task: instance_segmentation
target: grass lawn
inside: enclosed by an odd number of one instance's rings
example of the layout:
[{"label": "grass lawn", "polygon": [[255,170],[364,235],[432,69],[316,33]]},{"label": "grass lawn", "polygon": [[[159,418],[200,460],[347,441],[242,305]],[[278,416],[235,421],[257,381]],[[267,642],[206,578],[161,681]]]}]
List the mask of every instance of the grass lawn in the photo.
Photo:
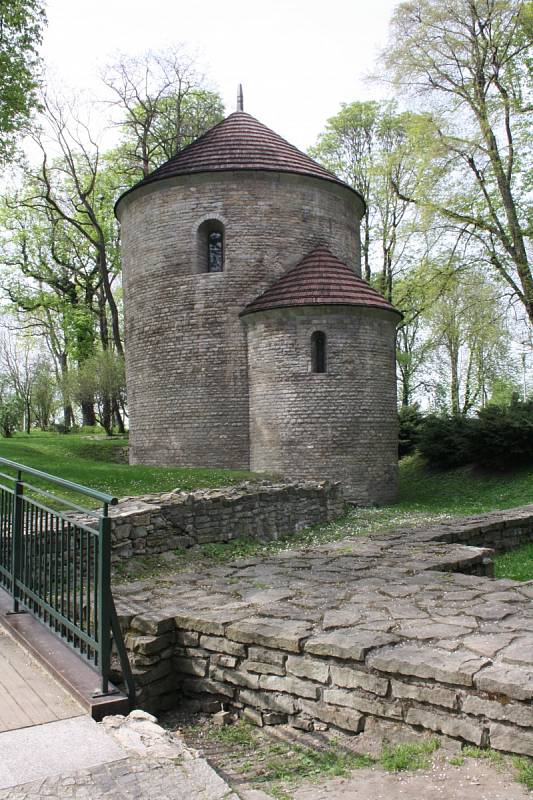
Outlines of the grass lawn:
[{"label": "grass lawn", "polygon": [[[29,435],[17,434],[11,439],[0,438],[0,456],[69,480],[119,497],[169,491],[178,488],[186,490],[197,488],[222,486],[256,478],[251,472],[217,469],[192,469],[173,467],[130,466],[127,461],[128,438],[109,438],[104,435],[60,434],[33,432]],[[57,493],[79,502],[81,497],[57,487]],[[50,486],[34,479],[30,480],[36,484]],[[91,501],[87,499],[83,504],[90,505]]]},{"label": "grass lawn", "polygon": [[495,576],[499,578],[507,578],[519,581],[526,581],[533,580],[533,543],[528,543],[517,549],[497,556],[494,559]]},{"label": "grass lawn", "polygon": [[[433,524],[444,519],[533,503],[533,467],[506,473],[489,473],[467,467],[445,472],[429,471],[419,456],[403,458],[400,464],[400,480],[399,503],[379,508],[352,508],[342,520],[309,528],[273,542],[261,543],[241,538],[225,544],[207,544],[201,548],[204,558],[224,561],[238,556],[318,544],[360,534]],[[204,487],[217,487],[260,477],[250,472],[215,469],[193,469],[174,467],[129,466],[126,462],[127,438],[108,438],[104,435],[70,434],[66,435],[36,432],[29,435],[18,434],[11,439],[0,439],[0,456],[16,461],[120,497],[173,490],[179,488],[186,490]],[[527,562],[522,556],[522,573],[532,579],[531,556]]]}]

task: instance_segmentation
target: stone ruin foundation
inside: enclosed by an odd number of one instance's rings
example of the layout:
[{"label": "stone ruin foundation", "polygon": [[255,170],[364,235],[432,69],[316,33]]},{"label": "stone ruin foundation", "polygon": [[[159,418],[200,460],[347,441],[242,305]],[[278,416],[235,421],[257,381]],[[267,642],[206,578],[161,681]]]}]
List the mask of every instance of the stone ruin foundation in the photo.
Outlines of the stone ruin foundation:
[{"label": "stone ruin foundation", "polygon": [[533,539],[533,506],[447,522],[428,529],[355,537],[309,550],[295,550],[245,559],[196,571],[192,560],[190,568],[157,581],[119,586],[115,592],[142,708],[155,712],[176,706],[185,697],[193,697],[210,709],[225,707],[260,725],[286,723],[308,731],[325,723],[357,735],[369,719],[380,719],[421,730],[439,732],[463,742],[533,756],[533,581],[490,580],[492,550],[470,544],[488,543],[499,550]]}]

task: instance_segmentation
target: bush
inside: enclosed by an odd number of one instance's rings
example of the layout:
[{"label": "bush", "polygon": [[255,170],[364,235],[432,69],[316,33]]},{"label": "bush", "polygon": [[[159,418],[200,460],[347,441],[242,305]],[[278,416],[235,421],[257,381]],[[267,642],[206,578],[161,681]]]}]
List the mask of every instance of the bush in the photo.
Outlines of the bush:
[{"label": "bush", "polygon": [[0,399],[0,432],[3,437],[10,438],[19,426],[22,409],[22,405],[18,399],[14,398],[9,398],[5,400]]},{"label": "bush", "polygon": [[447,469],[464,465],[472,462],[474,457],[473,436],[473,424],[474,420],[457,415],[443,416],[430,415],[426,418],[423,426],[420,430],[418,448],[431,466]]},{"label": "bush", "polygon": [[418,405],[402,406],[399,411],[399,449],[398,453],[400,458],[413,453],[418,444],[420,433],[425,421],[424,415],[420,411]]},{"label": "bush", "polygon": [[475,418],[459,416],[439,416],[433,415],[426,417],[418,430],[418,448],[431,466],[447,469],[473,463],[493,469],[498,469],[533,464],[533,400],[525,402],[515,400],[509,405],[489,405],[480,410]]},{"label": "bush", "polygon": [[533,401],[522,402],[515,399],[511,404],[506,406],[494,405],[487,406],[479,411],[477,420],[473,420],[473,451],[472,456],[474,461],[480,465],[495,468],[507,468],[515,465],[520,466],[533,463]]}]

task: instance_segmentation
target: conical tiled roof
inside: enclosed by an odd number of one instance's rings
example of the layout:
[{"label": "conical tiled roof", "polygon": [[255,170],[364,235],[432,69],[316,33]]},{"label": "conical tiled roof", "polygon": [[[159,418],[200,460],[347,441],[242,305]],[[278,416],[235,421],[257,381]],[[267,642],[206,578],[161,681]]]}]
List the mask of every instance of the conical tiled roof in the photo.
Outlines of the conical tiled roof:
[{"label": "conical tiled roof", "polygon": [[286,273],[272,286],[245,307],[240,316],[256,312],[277,308],[316,305],[346,305],[379,308],[402,315],[396,308],[345,264],[332,254],[326,246],[320,246],[307,255],[293,268]]},{"label": "conical tiled roof", "polygon": [[308,156],[246,112],[238,111],[230,115],[155,170],[131,189],[126,194],[145,184],[171,177],[196,173],[241,170],[271,171],[300,174],[324,179],[354,190]]}]

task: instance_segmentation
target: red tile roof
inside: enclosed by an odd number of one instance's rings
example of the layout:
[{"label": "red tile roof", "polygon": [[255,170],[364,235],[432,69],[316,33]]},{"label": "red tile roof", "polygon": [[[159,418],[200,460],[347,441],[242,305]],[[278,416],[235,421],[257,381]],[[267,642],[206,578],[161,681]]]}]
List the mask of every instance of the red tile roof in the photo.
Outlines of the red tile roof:
[{"label": "red tile roof", "polygon": [[356,191],[341,181],[333,174],[246,112],[238,111],[231,114],[159,167],[128,191],[132,191],[142,185],[175,176],[214,171],[251,170],[293,173],[321,178],[349,188],[360,196]]},{"label": "red tile roof", "polygon": [[401,316],[401,312],[397,309],[350,268],[336,257],[324,246],[320,246],[303,258],[298,265],[287,272],[271,287],[245,307],[240,315],[276,308],[317,305],[346,305],[379,308],[396,313]]}]

